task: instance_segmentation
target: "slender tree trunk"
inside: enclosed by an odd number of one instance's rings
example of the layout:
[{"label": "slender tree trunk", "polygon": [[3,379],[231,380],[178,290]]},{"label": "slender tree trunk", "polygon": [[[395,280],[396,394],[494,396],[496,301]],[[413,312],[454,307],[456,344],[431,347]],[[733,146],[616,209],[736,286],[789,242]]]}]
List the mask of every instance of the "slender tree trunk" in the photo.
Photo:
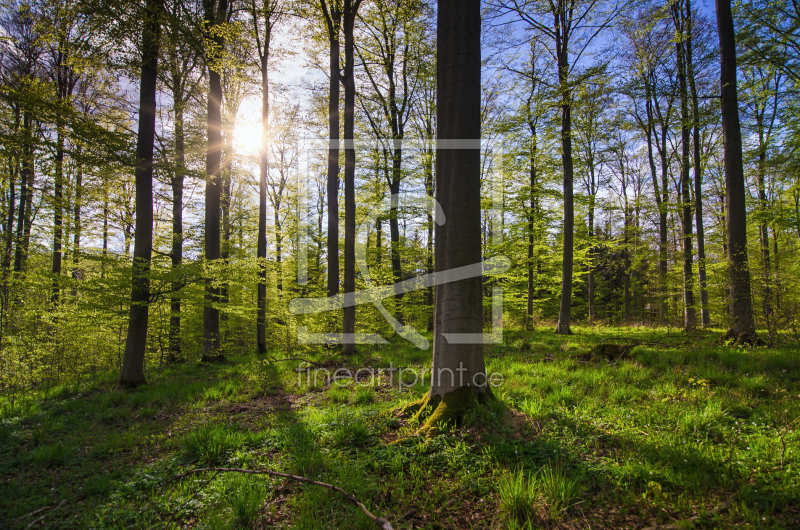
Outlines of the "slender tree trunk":
[{"label": "slender tree trunk", "polygon": [[571,334],[571,304],[573,269],[574,243],[574,208],[573,187],[574,175],[572,151],[571,112],[571,94],[568,82],[569,63],[568,58],[567,45],[562,41],[558,51],[559,82],[561,93],[561,135],[563,178],[563,198],[564,210],[563,243],[562,278],[559,318],[556,330],[556,334]]},{"label": "slender tree trunk", "polygon": [[66,132],[64,124],[57,125],[57,141],[55,159],[54,192],[53,200],[54,216],[53,253],[52,264],[52,272],[53,278],[51,299],[51,303],[54,309],[58,308],[60,301],[60,277],[62,270],[62,249],[63,227],[63,171],[64,145]]},{"label": "slender tree trunk", "polygon": [[747,246],[746,197],[742,156],[742,145],[738,106],[735,33],[730,0],[715,0],[718,32],[720,43],[721,68],[720,73],[722,124],[726,190],[727,228],[730,296],[731,300],[731,319],[730,334],[739,336],[743,333],[751,338],[755,337],[755,326],[752,309],[750,273],[748,263]]},{"label": "slender tree trunk", "polygon": [[135,173],[136,189],[136,231],[133,268],[131,302],[128,329],[122,366],[119,381],[119,386],[136,386],[145,382],[144,365],[148,326],[150,293],[149,274],[153,233],[153,157],[155,132],[157,76],[157,66],[160,40],[163,0],[148,0],[146,5],[145,20],[142,44],[142,59],[136,158],[138,162]]},{"label": "slender tree trunk", "polygon": [[327,282],[328,296],[336,296],[339,292],[339,224],[338,201],[339,177],[339,117],[340,49],[339,32],[341,21],[341,11],[336,9],[336,4],[332,1],[330,13],[327,7],[326,0],[320,0],[327,23],[330,50],[329,81],[329,145],[327,187],[328,226],[327,243],[328,265],[328,277]]},{"label": "slender tree trunk", "polygon": [[267,20],[265,26],[265,31],[263,47],[260,53],[262,99],[261,116],[261,136],[258,226],[257,257],[259,268],[258,275],[257,298],[257,348],[259,354],[265,354],[267,349],[266,340],[266,292],[267,270],[266,254],[267,248],[266,225],[267,213],[266,209],[267,197],[267,184],[269,168],[269,60],[271,37],[271,22]]},{"label": "slender tree trunk", "polygon": [[[186,168],[185,157],[184,119],[183,102],[176,103],[175,114],[175,145],[176,171],[172,181],[172,237],[171,266],[175,275],[182,265],[183,251],[183,201],[184,181]],[[169,351],[168,362],[170,363],[182,360],[181,325],[181,299],[178,293],[181,288],[181,284],[177,277],[172,284],[173,294],[170,305],[170,320]]]},{"label": "slender tree trunk", "polygon": [[756,110],[756,118],[758,129],[759,147],[757,167],[758,198],[761,217],[759,227],[762,261],[764,272],[763,313],[768,322],[772,313],[771,300],[772,296],[771,281],[770,249],[769,242],[769,230],[766,221],[766,216],[768,212],[768,203],[766,191],[766,151],[767,147],[764,137],[764,128],[762,115]]},{"label": "slender tree trunk", "polygon": [[695,201],[695,220],[697,232],[698,264],[698,269],[701,309],[701,324],[705,328],[711,325],[708,304],[708,295],[705,248],[703,212],[703,179],[701,153],[701,147],[699,101],[696,84],[693,60],[692,45],[695,29],[691,4],[691,0],[686,0],[686,24],[687,28],[686,45],[686,58],[689,87],[692,100],[693,134],[693,154]]},{"label": "slender tree trunk", "polygon": [[676,41],[677,65],[681,102],[681,193],[682,197],[683,257],[684,329],[689,330],[696,328],[696,312],[693,285],[693,251],[692,238],[693,222],[689,172],[690,142],[690,125],[694,119],[690,116],[688,105],[688,87],[687,82],[684,40],[685,36],[685,24],[684,17],[679,1],[672,4],[673,18],[678,36]]},{"label": "slender tree trunk", "polygon": [[664,305],[663,294],[665,289],[666,277],[666,261],[661,254],[665,250],[666,226],[666,218],[661,216],[665,212],[665,207],[661,199],[661,193],[658,181],[658,175],[654,157],[653,134],[654,120],[652,106],[652,95],[651,86],[647,78],[645,80],[646,100],[646,115],[647,119],[646,130],[648,161],[650,168],[655,200],[659,213],[659,265],[658,270],[659,288],[657,294],[658,301],[659,321],[663,323],[666,315]]},{"label": "slender tree trunk", "polygon": [[[72,276],[73,280],[79,280],[80,241],[82,230],[81,216],[82,190],[83,166],[81,162],[78,162],[75,185],[74,212],[73,256],[73,260]],[[76,293],[75,288],[73,288],[73,297]],[[78,153],[80,155],[81,149],[79,146]]]},{"label": "slender tree trunk", "polygon": [[[392,157],[392,178],[390,188],[391,199],[390,206],[390,216],[389,220],[390,228],[390,243],[392,272],[395,283],[402,282],[402,267],[400,255],[399,209],[399,198],[401,178],[401,164],[402,150],[397,147],[393,150]],[[395,294],[396,314],[397,320],[401,323],[405,323],[403,308],[403,293]]]},{"label": "slender tree trunk", "polygon": [[[205,212],[205,255],[209,269],[205,282],[205,303],[203,317],[203,361],[216,361],[223,357],[221,350],[219,316],[220,289],[214,276],[214,268],[221,257],[220,238],[221,176],[222,141],[222,121],[221,114],[222,92],[220,73],[213,68],[208,67],[209,85],[207,109],[207,136]],[[212,27],[221,23],[227,15],[228,7],[227,0],[204,0],[206,22],[209,33]],[[223,38],[214,36],[219,52],[224,44]]]},{"label": "slender tree trunk", "polygon": [[101,278],[105,278],[106,262],[108,251],[108,222],[109,214],[108,195],[106,189],[103,205],[103,228],[102,239],[103,241],[101,271]]},{"label": "slender tree trunk", "polygon": [[[343,24],[345,48],[345,65],[343,78],[345,90],[344,115],[345,165],[345,226],[344,293],[355,293],[355,244],[356,228],[355,177],[356,155],[354,142],[355,114],[354,45],[354,26],[357,13],[361,0],[344,0]],[[355,320],[356,306],[344,307],[343,330],[346,337],[352,337],[355,332]],[[344,354],[351,354],[355,352],[355,340],[344,340]]]},{"label": "slender tree trunk", "polygon": [[533,301],[535,296],[534,275],[535,216],[537,212],[536,203],[537,170],[536,163],[536,159],[538,150],[537,137],[537,129],[529,123],[531,135],[531,151],[529,163],[530,190],[529,201],[528,224],[528,251],[527,255],[528,259],[527,284],[527,307],[525,323],[525,330],[532,328],[533,318]]},{"label": "slender tree trunk", "polygon": [[630,210],[627,195],[625,197],[624,232],[624,245],[625,249],[624,254],[625,257],[624,262],[625,269],[624,278],[624,300],[625,322],[629,326],[631,322],[631,272],[630,230]]},{"label": "slender tree trunk", "polygon": [[33,148],[31,134],[31,120],[27,112],[23,116],[23,127],[24,143],[22,147],[21,163],[22,171],[20,187],[19,208],[16,231],[16,244],[14,260],[14,272],[19,273],[24,271],[26,266],[31,213],[34,177]]},{"label": "slender tree trunk", "polygon": [[381,266],[382,260],[382,221],[380,217],[375,220],[376,226],[376,264]]},{"label": "slender tree trunk", "polygon": [[281,295],[283,290],[282,277],[282,228],[279,215],[280,203],[276,201],[274,209],[275,244],[276,246],[276,285],[279,296]]},{"label": "slender tree trunk", "polygon": [[[475,148],[439,148],[436,161],[436,198],[446,215],[446,223],[435,227],[436,250],[435,265],[437,272],[444,271],[481,262],[480,148],[481,70],[481,20],[479,0],[439,0],[437,16],[437,138],[440,142],[457,140],[472,142]],[[448,407],[452,415],[455,406],[463,407],[477,402],[475,393],[485,394],[487,390],[481,333],[483,328],[482,277],[478,277],[436,285],[434,343],[431,385],[428,404],[438,406],[444,414],[440,418],[447,420]],[[465,342],[446,337],[452,333],[467,333],[478,339]]]},{"label": "slender tree trunk", "polygon": [[765,318],[769,319],[772,313],[771,300],[772,296],[771,281],[771,265],[769,239],[769,231],[767,223],[763,218],[767,212],[768,206],[765,183],[766,161],[765,148],[763,148],[759,154],[758,161],[758,195],[760,206],[762,213],[762,219],[759,225],[760,238],[762,257],[764,272],[764,292],[763,309]]},{"label": "slender tree trunk", "polygon": [[[588,320],[592,324],[595,313],[595,289],[594,266],[594,260],[595,248],[591,242],[592,246],[589,250],[588,276],[587,280],[588,294]],[[588,220],[588,238],[593,241],[595,234],[595,201],[596,193],[595,184],[596,180],[594,164],[592,163],[590,170],[589,203]]]},{"label": "slender tree trunk", "polygon": [[10,163],[9,180],[9,184],[6,225],[4,229],[4,252],[2,261],[3,279],[3,283],[5,284],[11,264],[11,254],[13,249],[14,231],[14,216],[16,205],[16,180],[19,174],[18,162],[12,158]]}]

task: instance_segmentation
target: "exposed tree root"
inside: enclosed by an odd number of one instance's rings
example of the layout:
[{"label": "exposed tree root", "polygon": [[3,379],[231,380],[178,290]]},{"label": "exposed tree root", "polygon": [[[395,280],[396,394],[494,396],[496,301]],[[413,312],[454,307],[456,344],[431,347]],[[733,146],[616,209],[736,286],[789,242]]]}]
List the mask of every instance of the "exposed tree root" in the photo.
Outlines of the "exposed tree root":
[{"label": "exposed tree root", "polygon": [[430,438],[436,436],[445,425],[451,425],[460,423],[468,411],[481,405],[494,396],[488,386],[485,392],[479,392],[474,387],[464,386],[442,396],[438,395],[431,397],[429,393],[419,400],[408,404],[401,410],[404,415],[411,415],[422,424],[417,434]]},{"label": "exposed tree root", "polygon": [[163,484],[162,486],[174,481],[179,480],[193,474],[207,472],[225,473],[230,472],[259,475],[266,475],[279,477],[319,486],[332,490],[340,494],[346,499],[361,509],[363,513],[373,521],[377,527],[383,530],[394,530],[388,521],[374,515],[360,502],[352,495],[346,492],[337,486],[300,476],[277,472],[268,470],[258,469],[252,470],[237,468],[199,468],[173,477]]},{"label": "exposed tree root", "polygon": [[718,338],[715,342],[722,344],[733,341],[733,347],[746,346],[756,347],[757,346],[767,346],[766,342],[754,335],[747,332],[736,333],[738,332],[732,328]]}]

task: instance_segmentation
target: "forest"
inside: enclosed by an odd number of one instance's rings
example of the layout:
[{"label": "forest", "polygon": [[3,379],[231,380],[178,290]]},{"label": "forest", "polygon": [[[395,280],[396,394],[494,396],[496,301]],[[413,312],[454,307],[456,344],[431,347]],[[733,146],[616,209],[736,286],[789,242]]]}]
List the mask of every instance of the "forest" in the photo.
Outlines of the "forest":
[{"label": "forest", "polygon": [[782,0],[475,0],[0,0],[0,528],[392,529],[800,528],[800,437],[800,115],[800,3]]}]

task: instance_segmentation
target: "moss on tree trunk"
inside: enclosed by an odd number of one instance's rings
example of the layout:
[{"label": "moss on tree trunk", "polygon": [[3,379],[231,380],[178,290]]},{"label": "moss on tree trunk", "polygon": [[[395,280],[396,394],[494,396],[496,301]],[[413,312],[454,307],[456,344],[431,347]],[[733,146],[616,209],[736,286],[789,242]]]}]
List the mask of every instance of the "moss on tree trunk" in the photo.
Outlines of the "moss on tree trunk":
[{"label": "moss on tree trunk", "polygon": [[431,438],[439,434],[445,426],[459,425],[469,411],[482,405],[494,397],[489,387],[483,392],[478,391],[475,387],[463,386],[444,395],[435,395],[431,397],[430,392],[420,399],[406,405],[401,412],[406,415],[412,415],[412,418],[421,424],[418,434],[427,438]]}]

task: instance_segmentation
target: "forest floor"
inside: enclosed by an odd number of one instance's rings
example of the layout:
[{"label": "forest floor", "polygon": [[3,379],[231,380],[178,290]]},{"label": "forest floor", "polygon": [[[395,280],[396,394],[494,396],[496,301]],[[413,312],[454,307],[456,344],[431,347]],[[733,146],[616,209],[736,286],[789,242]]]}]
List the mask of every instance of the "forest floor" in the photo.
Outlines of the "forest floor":
[{"label": "forest floor", "polygon": [[[325,371],[305,372],[306,361],[280,359],[297,355],[335,371],[330,353],[310,351],[232,358],[225,364],[190,364],[149,370],[149,384],[134,391],[114,390],[115,372],[57,389],[37,399],[0,404],[0,528],[221,528],[368,529],[376,526],[344,497],[323,488],[268,476],[205,472],[167,483],[171,477],[198,467],[259,468],[293,473],[340,486],[398,529],[644,528],[659,525],[705,528],[800,528],[800,350],[796,347],[737,349],[712,343],[721,331],[688,335],[663,329],[583,327],[567,338],[544,328],[536,332],[505,331],[505,344],[487,347],[487,371],[502,374],[505,382],[493,389],[497,400],[471,414],[464,424],[428,440],[414,436],[416,426],[398,414],[398,407],[424,394],[428,383],[402,375],[409,388],[399,387],[400,372],[379,371],[390,366],[428,368],[431,353],[403,345],[365,347],[339,367],[362,368],[357,380],[326,381]],[[634,348],[593,348],[597,343],[624,345],[616,336],[648,341]]]}]

